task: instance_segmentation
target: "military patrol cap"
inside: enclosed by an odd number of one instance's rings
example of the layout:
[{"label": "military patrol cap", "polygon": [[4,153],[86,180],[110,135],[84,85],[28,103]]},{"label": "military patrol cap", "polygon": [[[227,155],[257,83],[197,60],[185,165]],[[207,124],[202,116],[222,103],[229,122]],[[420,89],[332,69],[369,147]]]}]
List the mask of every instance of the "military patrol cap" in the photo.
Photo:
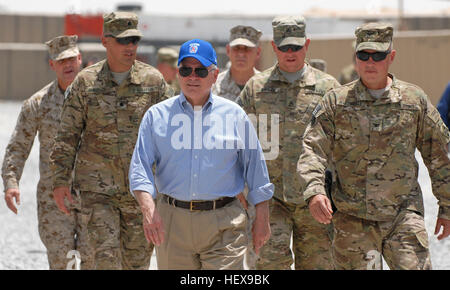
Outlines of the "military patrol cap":
[{"label": "military patrol cap", "polygon": [[103,36],[112,36],[118,38],[122,38],[134,36],[141,37],[143,36],[141,32],[137,29],[138,22],[138,18],[135,13],[127,12],[114,12],[103,15]]},{"label": "military patrol cap", "polygon": [[262,34],[262,32],[250,26],[247,26],[240,25],[233,27],[230,31],[230,40],[229,44],[230,46],[243,45],[249,47],[256,47]]},{"label": "military patrol cap", "polygon": [[305,28],[306,26],[304,17],[300,16],[280,16],[274,18],[272,22],[273,32],[273,40],[277,47],[287,45],[295,45],[304,46],[306,41]]},{"label": "military patrol cap", "polygon": [[76,34],[71,36],[59,36],[54,38],[50,40],[45,43],[47,45],[49,53],[51,59],[56,61],[76,56],[80,53],[78,48],[76,44],[78,37]]},{"label": "military patrol cap", "polygon": [[392,24],[388,23],[379,23],[372,22],[363,25],[357,28],[355,32],[356,38],[356,51],[366,50],[370,50],[381,51],[383,52],[388,50],[392,42],[393,34],[393,28]]},{"label": "military patrol cap", "polygon": [[160,63],[167,63],[173,67],[177,67],[178,53],[178,51],[170,47],[163,47],[159,49],[157,53],[157,62]]}]

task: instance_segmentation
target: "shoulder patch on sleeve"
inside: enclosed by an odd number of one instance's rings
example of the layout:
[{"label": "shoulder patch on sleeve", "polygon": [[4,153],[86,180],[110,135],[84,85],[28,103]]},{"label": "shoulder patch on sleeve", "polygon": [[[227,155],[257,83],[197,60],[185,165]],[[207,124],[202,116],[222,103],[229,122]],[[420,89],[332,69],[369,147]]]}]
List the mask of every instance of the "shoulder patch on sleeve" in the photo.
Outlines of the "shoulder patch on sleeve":
[{"label": "shoulder patch on sleeve", "polygon": [[315,108],[312,113],[311,122],[311,126],[314,126],[317,120],[317,117],[319,117],[322,111],[322,107],[319,103]]}]

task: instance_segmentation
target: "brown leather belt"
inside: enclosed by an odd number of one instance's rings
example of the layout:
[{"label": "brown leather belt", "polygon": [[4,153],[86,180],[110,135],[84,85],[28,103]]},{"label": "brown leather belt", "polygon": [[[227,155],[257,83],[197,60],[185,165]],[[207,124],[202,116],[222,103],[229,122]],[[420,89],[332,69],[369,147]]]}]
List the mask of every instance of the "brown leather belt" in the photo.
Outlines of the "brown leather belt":
[{"label": "brown leather belt", "polygon": [[167,195],[163,194],[162,199],[170,205],[181,208],[188,209],[191,211],[204,211],[217,209],[221,208],[230,203],[236,199],[235,197],[224,197],[216,200],[206,201],[189,201],[191,202],[177,200]]}]

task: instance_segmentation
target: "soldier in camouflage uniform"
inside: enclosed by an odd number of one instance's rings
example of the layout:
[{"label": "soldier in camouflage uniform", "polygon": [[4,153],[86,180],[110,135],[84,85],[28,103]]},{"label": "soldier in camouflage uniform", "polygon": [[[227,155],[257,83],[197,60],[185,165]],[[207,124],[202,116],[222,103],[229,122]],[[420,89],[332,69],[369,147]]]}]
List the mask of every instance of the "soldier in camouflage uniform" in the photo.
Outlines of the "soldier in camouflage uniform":
[{"label": "soldier in camouflage uniform", "polygon": [[107,59],[82,70],[67,91],[62,113],[61,122],[51,157],[53,177],[54,198],[59,208],[68,214],[64,202],[65,198],[72,200],[68,189],[70,173],[74,167],[74,188],[80,192],[82,216],[86,223],[90,241],[95,253],[95,269],[148,269],[153,246],[146,241],[143,231],[141,212],[136,201],[129,192],[128,170],[141,119],[146,110],[152,105],[171,96],[171,90],[167,85],[162,76],[155,68],[136,60],[137,44],[143,34],[137,29],[138,19],[135,14],[127,12],[113,12],[104,16],[102,44],[106,47]]},{"label": "soldier in camouflage uniform", "polygon": [[54,137],[57,132],[64,96],[64,91],[74,79],[81,67],[81,55],[76,45],[77,35],[73,36],[59,36],[47,42],[50,57],[49,64],[56,74],[57,78],[36,93],[24,102],[16,126],[15,130],[7,147],[3,163],[2,174],[5,191],[5,199],[9,208],[15,213],[18,213],[13,201],[20,205],[20,197],[19,184],[25,163],[31,150],[36,134],[38,134],[40,145],[40,161],[39,166],[40,178],[37,190],[38,222],[40,238],[47,249],[48,260],[50,269],[66,269],[69,260],[72,256],[68,253],[73,250],[78,250],[81,255],[81,267],[88,270],[92,261],[86,241],[78,212],[79,208],[79,202],[70,208],[72,216],[66,216],[59,211],[54,202],[52,196],[51,170],[49,164],[49,153],[54,143]]},{"label": "soldier in camouflage uniform", "polygon": [[[310,41],[305,35],[305,22],[303,17],[294,17],[276,17],[272,22],[274,37],[272,45],[278,60],[276,65],[251,78],[247,83],[240,96],[239,102],[248,114],[255,114],[260,116],[265,113],[273,119],[275,114],[279,116],[279,124],[273,124],[279,126],[271,129],[272,123],[268,121],[267,130],[268,140],[279,130],[279,154],[273,158],[266,157],[270,178],[275,187],[275,192],[272,200],[270,220],[272,235],[268,242],[262,249],[257,265],[257,269],[290,269],[293,260],[290,244],[293,235],[293,250],[295,257],[295,269],[333,269],[331,253],[331,241],[328,234],[329,227],[317,222],[311,217],[302,196],[302,192],[296,171],[296,165],[301,149],[302,135],[310,119],[313,109],[325,93],[330,89],[339,86],[338,82],[331,76],[312,67],[305,62],[305,57]],[[266,141],[261,139],[261,129],[259,136],[263,149],[267,148]],[[263,126],[260,121],[259,127]]]},{"label": "soldier in camouflage uniform", "polygon": [[236,100],[246,83],[252,76],[259,72],[255,67],[256,63],[260,57],[261,49],[259,45],[259,40],[262,34],[260,31],[250,26],[245,26],[239,25],[234,27],[230,31],[230,40],[226,47],[227,56],[229,57],[231,66],[227,69],[219,74],[217,81],[213,86],[212,91],[214,94],[228,99],[236,102]]},{"label": "soldier in camouflage uniform", "polygon": [[157,55],[157,68],[162,74],[164,78],[167,83],[173,90],[175,95],[180,95],[180,86],[177,77],[177,70],[178,52],[174,48],[168,47],[163,47],[158,50]]},{"label": "soldier in camouflage uniform", "polygon": [[[416,147],[420,151],[430,174],[434,194],[439,201],[439,211],[435,235],[443,228],[443,232],[437,239],[442,239],[450,235],[450,161],[447,155],[450,134],[424,92],[417,86],[398,80],[388,72],[396,53],[392,48],[393,27],[389,24],[379,23],[368,23],[356,29],[356,66],[361,78],[327,93],[315,109],[310,124],[304,134],[303,150],[298,162],[299,176],[306,186],[304,196],[315,219],[322,223],[329,223],[332,218],[335,229],[333,244],[333,254],[336,265],[339,269],[370,269],[374,263],[374,253],[382,254],[391,269],[431,269],[427,235],[424,223],[424,209],[421,190],[418,181],[418,164],[414,157]],[[324,193],[324,170],[330,164],[334,164],[337,174],[336,183],[332,196],[337,209],[333,216],[329,200]]]}]

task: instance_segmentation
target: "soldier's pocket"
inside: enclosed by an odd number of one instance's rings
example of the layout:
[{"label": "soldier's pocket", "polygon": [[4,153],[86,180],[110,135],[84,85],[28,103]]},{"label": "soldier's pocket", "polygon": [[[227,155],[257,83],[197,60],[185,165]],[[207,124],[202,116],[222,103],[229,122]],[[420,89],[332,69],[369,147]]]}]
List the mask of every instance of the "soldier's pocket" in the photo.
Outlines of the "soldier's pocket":
[{"label": "soldier's pocket", "polygon": [[415,234],[420,244],[423,248],[428,249],[429,247],[428,234],[427,236],[426,230],[422,230],[415,233]]},{"label": "soldier's pocket", "polygon": [[80,218],[80,223],[82,227],[87,228],[90,222],[91,222],[93,209],[91,208],[82,208],[79,214]]},{"label": "soldier's pocket", "polygon": [[144,95],[137,96],[127,97],[128,101],[127,105],[127,109],[130,113],[130,121],[134,124],[139,124],[143,116],[147,110],[148,110],[152,103],[152,100],[157,97],[155,97],[147,94],[142,94]]}]

